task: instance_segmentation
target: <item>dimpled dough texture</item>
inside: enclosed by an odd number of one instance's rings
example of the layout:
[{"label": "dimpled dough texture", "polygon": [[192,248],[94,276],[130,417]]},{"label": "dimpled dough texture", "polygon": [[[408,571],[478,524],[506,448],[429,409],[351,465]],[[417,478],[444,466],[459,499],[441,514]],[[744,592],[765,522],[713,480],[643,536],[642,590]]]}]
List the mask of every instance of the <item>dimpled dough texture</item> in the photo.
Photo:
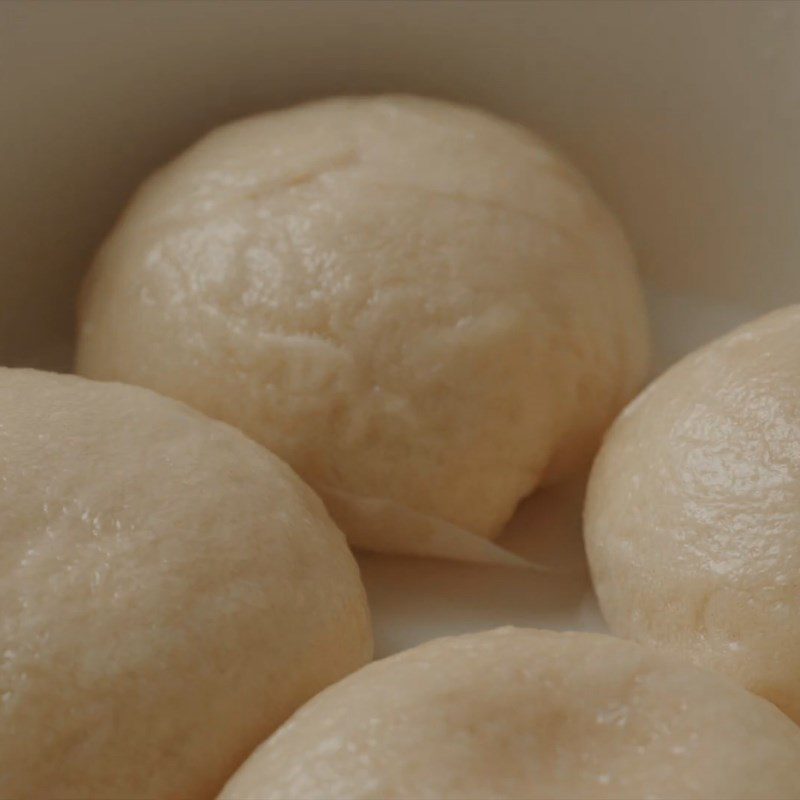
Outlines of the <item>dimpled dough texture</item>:
[{"label": "dimpled dough texture", "polygon": [[576,171],[526,130],[479,112],[427,99],[382,97],[329,100],[239,121],[206,137],[144,185],[96,259],[83,295],[77,369],[87,376],[140,384],[177,398],[238,427],[285,459],[322,495],[353,544],[378,550],[483,559],[493,550],[484,537],[496,536],[522,496],[589,460],[606,425],[636,389],[645,371],[647,340],[644,311],[630,250],[616,222]]},{"label": "dimpled dough texture", "polygon": [[669,651],[725,673],[771,700],[800,723],[800,305],[778,311],[744,326],[682,360],[634,401],[612,428],[593,469],[586,512],[587,547],[595,585],[606,618],[614,632]]},{"label": "dimpled dough texture", "polygon": [[440,639],[367,667],[313,699],[253,754],[223,790],[223,800],[447,800],[458,797],[467,800],[600,800],[693,800],[796,800],[800,795],[800,730],[773,706],[720,676],[669,660],[630,642],[594,634],[568,634],[507,628],[487,633]]},{"label": "dimpled dough texture", "polygon": [[370,659],[371,644],[365,600],[356,567],[343,539],[314,495],[282,462],[235,430],[143,389],[25,370],[0,370],[0,773],[0,798],[116,799],[212,798],[243,758],[303,701]]}]

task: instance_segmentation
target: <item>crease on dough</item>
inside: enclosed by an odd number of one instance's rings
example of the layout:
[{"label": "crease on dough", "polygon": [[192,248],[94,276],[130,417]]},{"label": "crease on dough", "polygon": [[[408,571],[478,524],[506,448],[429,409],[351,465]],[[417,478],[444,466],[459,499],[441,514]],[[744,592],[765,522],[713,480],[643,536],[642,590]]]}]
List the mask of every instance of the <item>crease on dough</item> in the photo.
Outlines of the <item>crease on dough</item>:
[{"label": "crease on dough", "polygon": [[414,510],[388,499],[363,496],[326,486],[316,485],[316,490],[323,500],[330,514],[341,528],[347,532],[348,543],[355,549],[386,554],[440,558],[466,562],[527,568],[544,573],[555,572],[547,566],[533,562],[506,549],[491,541],[444,520]]}]

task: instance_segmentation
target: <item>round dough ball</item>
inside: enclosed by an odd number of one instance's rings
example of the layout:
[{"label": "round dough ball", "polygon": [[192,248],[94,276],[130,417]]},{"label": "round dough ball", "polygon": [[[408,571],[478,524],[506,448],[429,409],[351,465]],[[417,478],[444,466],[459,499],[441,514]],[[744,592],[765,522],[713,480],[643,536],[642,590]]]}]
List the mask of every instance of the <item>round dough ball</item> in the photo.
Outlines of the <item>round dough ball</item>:
[{"label": "round dough ball", "polygon": [[800,730],[773,706],[723,678],[668,659],[632,643],[606,636],[504,628],[492,632],[442,639],[370,665],[317,696],[254,753],[223,789],[223,800],[447,800],[454,798],[505,800],[628,800],[691,800],[790,800],[800,796]]},{"label": "round dough ball", "polygon": [[0,780],[0,798],[108,799],[113,798],[211,798],[251,749],[313,694],[370,660],[371,638],[364,593],[354,561],[319,500],[281,461],[231,427],[205,418],[185,406],[142,389],[33,371],[0,369]]},{"label": "round dough ball", "polygon": [[744,326],[684,359],[661,377],[624,411],[609,433],[593,469],[585,514],[587,548],[594,582],[605,617],[615,633],[667,650],[724,673],[769,699],[800,723],[800,305],[776,312]]},{"label": "round dough ball", "polygon": [[591,459],[602,432],[644,377],[647,350],[645,313],[631,253],[616,222],[579,173],[526,130],[483,113],[442,102],[405,97],[339,98],[239,121],[210,134],[145,184],[97,257],[83,294],[77,367],[86,376],[145,385],[235,425],[285,459],[318,491],[355,545],[386,551],[481,557],[489,551],[484,538],[496,536],[522,496]]}]

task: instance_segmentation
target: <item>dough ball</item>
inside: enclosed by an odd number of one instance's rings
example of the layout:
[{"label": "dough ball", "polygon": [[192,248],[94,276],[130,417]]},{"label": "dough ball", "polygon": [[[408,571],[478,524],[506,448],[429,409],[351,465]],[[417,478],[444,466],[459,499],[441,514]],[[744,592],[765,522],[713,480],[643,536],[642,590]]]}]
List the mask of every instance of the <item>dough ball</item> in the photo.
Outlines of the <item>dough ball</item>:
[{"label": "dough ball", "polygon": [[595,585],[605,616],[614,632],[669,651],[726,674],[769,699],[800,723],[800,305],[776,312],[744,326],[684,359],[660,378],[624,411],[609,433],[592,472],[585,518],[587,548]]},{"label": "dough ball", "polygon": [[0,371],[0,733],[0,797],[90,800],[212,798],[246,755],[304,701],[370,659],[371,641],[365,598],[354,561],[319,500],[282,462],[235,430],[143,389],[33,371],[4,369]]},{"label": "dough ball", "polygon": [[80,316],[78,371],[90,377],[145,385],[235,425],[285,459],[320,493],[354,545],[384,551],[482,558],[521,497],[591,459],[603,430],[644,378],[647,347],[645,315],[631,252],[615,220],[575,169],[526,130],[483,113],[442,102],[405,97],[335,98],[226,125],[202,140],[145,184],[98,255],[85,288]]},{"label": "dough ball", "polygon": [[314,698],[252,755],[221,792],[223,800],[447,800],[460,797],[469,800],[643,800],[691,800],[789,800],[800,796],[800,730],[772,705],[719,676],[668,659],[632,643],[606,636],[504,628],[488,633],[441,639],[370,665]]}]

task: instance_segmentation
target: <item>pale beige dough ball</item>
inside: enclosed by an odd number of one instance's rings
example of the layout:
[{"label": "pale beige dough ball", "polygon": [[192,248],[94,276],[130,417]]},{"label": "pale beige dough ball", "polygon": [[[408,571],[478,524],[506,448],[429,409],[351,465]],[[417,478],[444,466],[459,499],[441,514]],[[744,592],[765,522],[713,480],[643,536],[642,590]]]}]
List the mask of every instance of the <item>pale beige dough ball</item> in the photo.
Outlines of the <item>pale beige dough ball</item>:
[{"label": "pale beige dough ball", "polygon": [[796,800],[800,795],[800,729],[773,706],[718,675],[676,662],[629,642],[606,636],[504,628],[491,632],[437,640],[365,668],[317,696],[254,753],[221,792],[224,800],[641,800]]},{"label": "pale beige dough ball", "polygon": [[78,800],[212,798],[243,758],[304,701],[371,658],[371,638],[364,594],[355,563],[321,503],[285,464],[232,428],[143,389],[33,371],[0,369],[0,724],[0,798],[58,798]]},{"label": "pale beige dough ball", "polygon": [[289,462],[324,498],[354,544],[374,549],[481,558],[521,498],[542,482],[556,479],[592,458],[601,433],[643,378],[647,352],[645,315],[631,252],[617,223],[580,174],[548,147],[521,127],[449,103],[406,97],[332,99],[236,122],[212,133],[146,182],[95,260],[82,300],[77,368],[87,376],[140,384],[177,398],[237,426]]},{"label": "pale beige dough ball", "polygon": [[774,702],[800,723],[800,305],[775,312],[740,328],[685,358],[649,387],[621,415],[609,433],[592,471],[585,517],[586,540],[591,569],[603,612],[614,632],[675,653],[726,674]]}]

